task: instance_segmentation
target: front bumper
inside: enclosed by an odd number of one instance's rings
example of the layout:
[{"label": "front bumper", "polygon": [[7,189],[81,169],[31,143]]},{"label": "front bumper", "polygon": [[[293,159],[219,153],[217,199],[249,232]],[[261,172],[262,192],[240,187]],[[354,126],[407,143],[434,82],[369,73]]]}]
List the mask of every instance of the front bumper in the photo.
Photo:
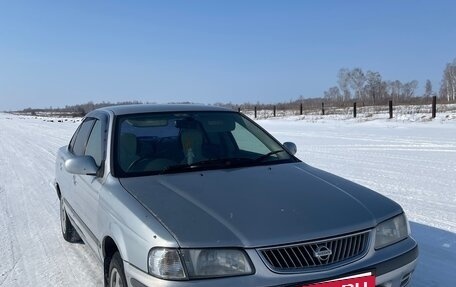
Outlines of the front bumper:
[{"label": "front bumper", "polygon": [[277,274],[268,269],[261,259],[256,250],[247,250],[256,270],[255,274],[247,276],[243,276],[214,279],[183,281],[168,281],[156,278],[146,273],[125,261],[124,268],[127,280],[130,287],[147,287],[151,286],[174,287],[214,287],[212,286],[225,287],[239,286],[248,287],[252,286],[277,287],[296,287],[317,282],[344,277],[348,275],[362,273],[369,271],[373,272],[376,277],[376,286],[383,287],[407,287],[417,263],[418,253],[418,247],[415,241],[411,237],[407,239],[388,247],[376,251],[372,248],[364,258],[350,264],[329,270],[317,272],[286,274]]}]

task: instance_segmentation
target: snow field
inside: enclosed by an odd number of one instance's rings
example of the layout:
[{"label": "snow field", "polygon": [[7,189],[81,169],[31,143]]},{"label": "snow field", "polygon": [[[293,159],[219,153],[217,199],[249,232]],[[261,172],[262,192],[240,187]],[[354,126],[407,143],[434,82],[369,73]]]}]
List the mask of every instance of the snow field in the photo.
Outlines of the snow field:
[{"label": "snow field", "polygon": [[[411,116],[401,119],[344,119],[290,116],[283,118],[271,118],[257,122],[281,141],[294,141],[298,147],[298,157],[309,164],[347,178],[370,188],[395,200],[403,206],[411,223],[413,235],[420,244],[420,263],[414,275],[412,287],[436,286],[449,287],[456,286],[456,201],[456,120],[455,113],[440,114],[438,119],[414,122]],[[0,113],[0,286],[102,286],[102,267],[87,246],[83,244],[69,244],[63,240],[60,231],[58,198],[51,186],[54,176],[54,162],[58,147],[66,145],[79,123],[71,121],[50,122],[40,118],[14,116]]]}]

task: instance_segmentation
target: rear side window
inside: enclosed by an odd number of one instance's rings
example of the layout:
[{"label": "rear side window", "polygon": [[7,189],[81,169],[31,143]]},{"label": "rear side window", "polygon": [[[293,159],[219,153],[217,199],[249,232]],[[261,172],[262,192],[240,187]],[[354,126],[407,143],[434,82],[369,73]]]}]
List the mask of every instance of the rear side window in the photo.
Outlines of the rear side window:
[{"label": "rear side window", "polygon": [[74,144],[71,146],[70,144],[70,151],[74,154],[78,156],[81,156],[85,154],[86,147],[88,138],[91,132],[93,125],[95,121],[93,118],[87,118],[81,125],[77,132],[74,139]]}]

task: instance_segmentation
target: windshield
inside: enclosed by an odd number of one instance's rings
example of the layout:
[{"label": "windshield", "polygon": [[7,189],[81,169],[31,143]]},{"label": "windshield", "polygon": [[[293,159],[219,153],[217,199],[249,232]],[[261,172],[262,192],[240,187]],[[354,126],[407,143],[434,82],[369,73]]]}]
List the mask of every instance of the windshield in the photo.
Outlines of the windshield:
[{"label": "windshield", "polygon": [[114,152],[114,165],[116,176],[122,177],[181,172],[209,169],[227,168],[296,161],[281,145],[250,120],[240,114],[232,112],[186,112],[182,113],[166,113],[134,114],[117,117],[116,126]]}]

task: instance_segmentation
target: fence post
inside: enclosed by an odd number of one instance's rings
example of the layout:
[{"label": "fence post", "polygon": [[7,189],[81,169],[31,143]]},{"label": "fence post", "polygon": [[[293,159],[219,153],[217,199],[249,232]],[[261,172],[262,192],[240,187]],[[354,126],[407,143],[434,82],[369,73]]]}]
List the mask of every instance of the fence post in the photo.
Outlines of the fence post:
[{"label": "fence post", "polygon": [[273,116],[276,117],[276,107],[274,104],[273,109]]},{"label": "fence post", "polygon": [[238,108],[238,112],[240,113],[241,112],[241,108],[239,106]]},{"label": "fence post", "polygon": [[389,100],[389,119],[392,119],[393,117],[393,101],[391,100]]},{"label": "fence post", "polygon": [[357,106],[356,102],[354,102],[353,107],[353,117],[356,118],[357,114]]},{"label": "fence post", "polygon": [[303,105],[304,104],[300,103],[300,115],[303,115]]},{"label": "fence post", "polygon": [[257,108],[255,105],[254,110],[254,118],[257,118]]},{"label": "fence post", "polygon": [[322,102],[322,115],[325,115],[324,102]]},{"label": "fence post", "polygon": [[432,118],[435,118],[436,116],[436,96],[433,96],[432,99]]}]

